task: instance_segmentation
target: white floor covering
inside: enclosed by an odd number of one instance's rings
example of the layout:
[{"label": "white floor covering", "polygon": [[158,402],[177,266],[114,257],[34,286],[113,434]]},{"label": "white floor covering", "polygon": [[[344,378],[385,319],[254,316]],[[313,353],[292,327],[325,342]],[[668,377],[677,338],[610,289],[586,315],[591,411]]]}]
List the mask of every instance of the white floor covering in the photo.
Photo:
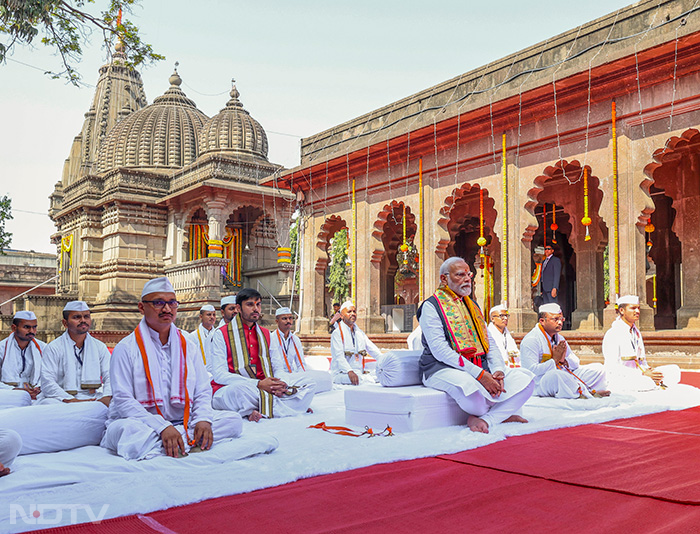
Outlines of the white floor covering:
[{"label": "white floor covering", "polygon": [[[288,483],[299,479],[389,462],[433,456],[476,448],[513,436],[670,410],[678,410],[700,405],[700,390],[682,384],[668,390],[626,395],[614,395],[606,399],[566,401],[551,399],[531,398],[523,412],[529,424],[499,424],[487,435],[473,433],[464,427],[447,427],[402,434],[391,437],[352,437],[333,435],[307,426],[323,421],[330,425],[345,425],[342,387],[317,396],[312,403],[314,413],[292,418],[267,420],[256,423],[245,422],[242,438],[216,445],[211,451],[193,454],[181,459],[162,457],[140,462],[124,460],[98,447],[88,447],[56,453],[21,456],[15,462],[12,475],[0,478],[0,533],[17,532],[87,521],[99,515],[108,518],[137,513],[145,513],[216,497],[236,494]],[[35,509],[40,513],[37,520],[31,514]],[[66,509],[69,504],[75,508],[72,513]]]}]

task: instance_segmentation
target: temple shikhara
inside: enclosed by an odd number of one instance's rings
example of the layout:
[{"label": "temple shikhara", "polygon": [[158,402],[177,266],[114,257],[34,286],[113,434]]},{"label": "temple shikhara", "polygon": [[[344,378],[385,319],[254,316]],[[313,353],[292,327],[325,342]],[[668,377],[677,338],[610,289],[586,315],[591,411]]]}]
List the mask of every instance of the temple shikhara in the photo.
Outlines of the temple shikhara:
[{"label": "temple shikhara", "polygon": [[[234,293],[241,287],[262,285],[262,293],[284,301],[289,298],[292,268],[289,256],[289,224],[295,198],[290,192],[258,185],[261,180],[281,168],[267,160],[268,142],[264,129],[243,107],[235,84],[225,105],[215,117],[207,117],[180,88],[182,81],[176,70],[169,79],[170,88],[148,106],[140,74],[125,66],[124,50],[119,44],[111,62],[101,68],[92,105],[86,114],[83,129],[74,141],[61,178],[51,196],[50,214],[58,230],[53,237],[58,249],[59,275],[56,296],[35,301],[37,316],[50,329],[55,322],[65,301],[80,298],[91,303],[97,331],[117,332],[131,329],[139,314],[133,305],[147,279],[165,274],[172,280],[185,311],[199,310],[202,304],[218,304],[222,295]],[[190,327],[194,327],[197,313],[192,314]]]},{"label": "temple shikhara", "polygon": [[463,256],[476,272],[477,300],[482,309],[506,301],[511,312],[511,331],[528,331],[536,321],[532,298],[533,248],[552,244],[563,265],[559,297],[569,330],[601,332],[613,319],[617,295],[639,294],[642,301],[641,329],[700,329],[700,132],[700,26],[691,1],[659,3],[643,1],[303,140],[299,167],[276,172],[276,183],[305,196],[306,221],[304,238],[302,332],[323,332],[330,297],[324,289],[330,239],[342,228],[348,228],[353,290],[361,328],[376,333],[400,329],[420,301],[435,291],[440,263],[450,255]]},{"label": "temple shikhara", "polygon": [[[643,1],[302,140],[300,165],[288,170],[269,161],[266,131],[244,108],[235,85],[219,113],[208,118],[182,90],[177,69],[169,79],[170,87],[149,105],[139,73],[127,67],[123,47],[118,45],[111,61],[101,68],[94,97],[51,198],[50,217],[55,221],[59,276],[55,296],[28,296],[15,307],[35,310],[48,331],[60,331],[60,310],[66,300],[82,298],[92,306],[96,332],[122,332],[131,329],[138,315],[133,304],[147,279],[164,273],[175,283],[184,327],[193,328],[197,309],[249,285],[299,311],[301,335],[325,334],[332,297],[328,287],[331,242],[339,230],[348,230],[348,282],[362,328],[373,335],[409,333],[418,304],[435,290],[440,262],[452,254],[464,257],[476,273],[476,299],[482,309],[506,302],[511,313],[510,330],[523,333],[534,325],[533,281],[535,247],[552,245],[562,265],[558,299],[566,318],[566,329],[600,335],[613,318],[617,296],[634,293],[642,298],[642,330],[700,330],[700,64],[700,25],[691,0]],[[290,257],[290,225],[294,211],[300,219],[299,261]],[[299,269],[299,290],[292,287],[294,269]]]}]

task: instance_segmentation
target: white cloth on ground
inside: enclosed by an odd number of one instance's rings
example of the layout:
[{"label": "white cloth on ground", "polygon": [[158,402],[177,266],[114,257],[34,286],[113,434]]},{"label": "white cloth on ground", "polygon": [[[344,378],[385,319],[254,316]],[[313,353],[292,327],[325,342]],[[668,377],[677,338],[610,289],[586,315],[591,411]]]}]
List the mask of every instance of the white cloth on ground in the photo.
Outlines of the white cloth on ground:
[{"label": "white cloth on ground", "polygon": [[74,403],[49,404],[9,409],[2,412],[2,427],[16,431],[22,438],[23,443],[20,455],[61,451],[91,445],[99,445],[105,429],[105,425],[108,415],[108,408],[101,402],[78,402]]},{"label": "white cloth on ground", "polygon": [[[487,422],[490,427],[519,412],[532,393],[533,374],[525,369],[511,369],[506,367],[500,352],[487,329],[489,349],[484,357],[491,375],[498,371],[504,372],[504,386],[505,392],[494,398],[477,379],[483,369],[466,360],[463,367],[459,365],[459,354],[455,352],[447,341],[441,317],[432,302],[426,301],[421,309],[420,325],[432,356],[451,367],[437,371],[427,378],[423,377],[423,382],[426,386],[445,391],[463,408],[474,409],[481,413],[468,413],[479,416]],[[478,400],[475,393],[482,397],[484,401]]]},{"label": "white cloth on ground", "polygon": [[[567,342],[565,359],[568,365],[568,370],[558,368],[555,361],[551,357],[551,351],[547,336],[540,328],[538,323],[522,340],[520,346],[521,365],[535,374],[535,390],[534,395],[545,397],[567,398],[572,399],[582,396],[591,397],[593,390],[604,390],[606,386],[606,379],[603,365],[599,363],[580,365],[579,358],[572,352]],[[564,337],[559,333],[555,335],[556,343],[565,341]],[[543,362],[543,356],[550,356],[547,360]]]},{"label": "white cloth on ground", "polygon": [[0,431],[0,464],[4,465],[4,467],[10,467],[22,448],[22,440],[19,434],[15,431],[10,429],[2,428]]},{"label": "white cloth on ground", "polygon": [[[100,398],[104,396],[111,396],[111,385],[109,371],[110,354],[106,344],[94,338],[88,333],[85,338],[82,352],[78,353],[76,344],[67,332],[48,344],[44,350],[41,375],[41,390],[40,399],[53,398],[60,400],[75,398],[82,400]],[[77,355],[81,356],[82,362],[78,359]],[[100,390],[91,393],[90,390]]]},{"label": "white cloth on ground", "polygon": [[[602,346],[602,350],[605,362],[605,368],[608,385],[612,391],[646,391],[655,389],[656,385],[651,377],[643,375],[643,372],[651,367],[647,363],[644,343],[641,334],[636,326],[632,327],[619,317],[612,324],[610,329],[604,335]],[[663,385],[668,386],[677,385],[680,381],[680,368],[676,365],[665,365],[654,368],[663,374]]]},{"label": "white cloth on ground", "polygon": [[290,331],[286,337],[278,330],[271,332],[270,353],[273,368],[274,376],[286,381],[289,376],[297,373],[301,373],[316,383],[315,393],[318,394],[332,389],[332,379],[329,372],[310,369],[307,364],[303,347],[298,336]]},{"label": "white cloth on ground", "polygon": [[369,374],[363,373],[364,367],[364,356],[360,353],[364,351],[378,361],[382,355],[380,350],[355,323],[351,329],[342,319],[331,335],[331,373],[334,383],[343,384],[351,384],[348,373],[353,370],[363,382],[375,382]]},{"label": "white cloth on ground", "polygon": [[18,344],[14,332],[0,342],[0,389],[12,389],[15,387],[22,387],[26,384],[33,386],[39,386],[40,380],[42,354],[46,346],[44,342],[33,338],[28,344],[24,352],[24,366],[23,364],[22,351]]},{"label": "white cloth on ground", "polygon": [[[198,346],[185,334],[186,355],[182,354],[179,330],[171,324],[169,338],[165,345],[160,342],[159,335],[142,320],[140,327],[152,379],[156,402],[147,399],[152,395],[147,390],[150,386],[147,381],[143,362],[134,331],[120,342],[113,351],[110,366],[113,396],[110,406],[110,415],[102,445],[117,453],[121,450],[133,451],[130,430],[141,432],[139,425],[126,425],[122,423],[111,429],[112,424],[122,419],[128,419],[132,422],[140,422],[154,432],[158,440],[161,432],[169,426],[180,424],[184,418],[184,389],[175,388],[174,383],[182,383],[181,370],[186,364],[187,374],[186,385],[191,407],[189,425],[190,439],[197,423],[203,421],[213,423],[214,411],[211,405],[212,392],[210,383]],[[229,424],[225,425],[232,433],[228,435],[220,434],[219,438],[239,436],[240,430],[235,421],[236,417],[233,413]],[[149,450],[145,454],[157,453]],[[160,395],[166,391],[169,395]],[[158,414],[157,405],[162,415]]]}]

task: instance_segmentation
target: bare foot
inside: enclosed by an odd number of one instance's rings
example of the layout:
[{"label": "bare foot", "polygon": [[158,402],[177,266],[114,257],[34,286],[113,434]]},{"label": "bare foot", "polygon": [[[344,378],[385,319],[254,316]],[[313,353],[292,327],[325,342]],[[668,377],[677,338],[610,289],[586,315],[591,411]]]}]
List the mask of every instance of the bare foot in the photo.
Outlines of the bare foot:
[{"label": "bare foot", "polygon": [[307,413],[311,414],[314,413],[312,409],[310,408],[308,408],[306,412]]},{"label": "bare foot", "polygon": [[513,415],[501,422],[506,423],[516,422],[519,423],[528,423],[528,420],[520,416],[517,415]]},{"label": "bare foot", "polygon": [[260,421],[262,418],[262,414],[256,410],[252,410],[254,411],[248,416],[249,421],[256,422]]},{"label": "bare foot", "polygon": [[608,390],[596,390],[594,394],[595,396],[600,397],[606,397],[610,396],[611,392]]},{"label": "bare foot", "polygon": [[483,433],[487,434],[489,433],[488,424],[482,419],[471,414],[468,418],[467,424],[471,431]]},{"label": "bare foot", "polygon": [[6,467],[1,463],[0,464],[0,477],[10,474],[10,468]]}]

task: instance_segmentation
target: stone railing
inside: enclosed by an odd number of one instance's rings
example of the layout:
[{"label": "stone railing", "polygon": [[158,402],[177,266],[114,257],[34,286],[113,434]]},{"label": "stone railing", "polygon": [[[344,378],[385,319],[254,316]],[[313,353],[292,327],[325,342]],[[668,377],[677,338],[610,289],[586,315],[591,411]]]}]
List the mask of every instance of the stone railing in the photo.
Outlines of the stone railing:
[{"label": "stone railing", "polygon": [[183,302],[204,303],[221,301],[222,283],[221,269],[226,267],[230,260],[219,258],[203,258],[196,260],[177,264],[165,268],[165,272],[175,289],[178,299]]}]

